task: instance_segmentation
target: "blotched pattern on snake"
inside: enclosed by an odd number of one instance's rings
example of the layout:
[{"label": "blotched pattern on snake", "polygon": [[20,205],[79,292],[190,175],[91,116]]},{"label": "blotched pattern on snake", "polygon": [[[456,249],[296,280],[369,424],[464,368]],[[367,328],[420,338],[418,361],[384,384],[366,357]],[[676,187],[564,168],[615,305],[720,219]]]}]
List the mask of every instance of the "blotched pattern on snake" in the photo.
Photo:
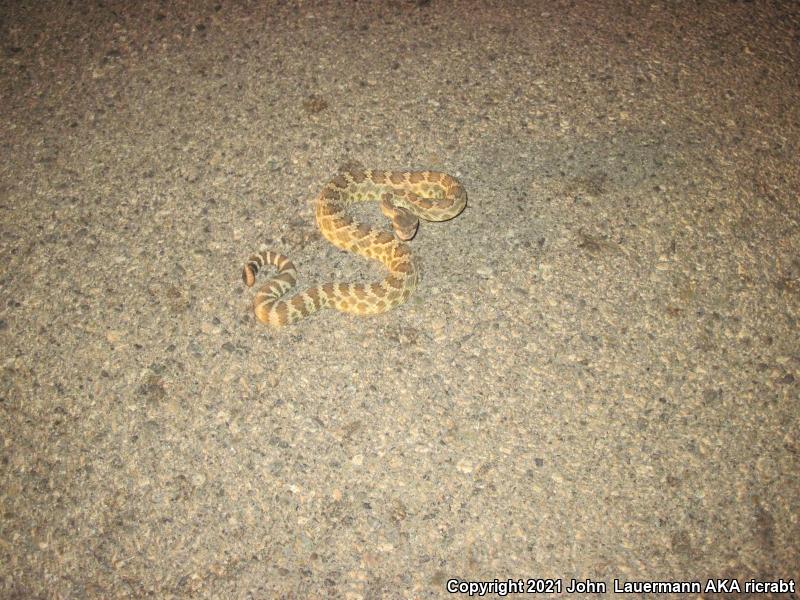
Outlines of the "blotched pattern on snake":
[{"label": "blotched pattern on snake", "polygon": [[[296,283],[296,270],[289,258],[266,249],[250,257],[243,268],[243,279],[248,288],[254,284],[257,272],[265,265],[271,265],[278,270],[257,292],[254,301],[255,316],[262,322],[272,326],[282,326],[296,322],[325,307],[331,307],[341,311],[363,315],[383,313],[401,304],[411,296],[419,280],[419,268],[406,241],[414,238],[420,218],[430,221],[443,221],[454,218],[464,209],[467,199],[466,191],[455,178],[444,173],[428,171],[413,172],[362,170],[341,172],[323,188],[316,200],[316,221],[323,236],[337,247],[381,262],[389,271],[381,282],[369,284],[333,282],[317,285],[283,299]],[[345,213],[349,204],[362,201],[378,201],[384,215],[391,220],[395,235],[360,224]]]}]

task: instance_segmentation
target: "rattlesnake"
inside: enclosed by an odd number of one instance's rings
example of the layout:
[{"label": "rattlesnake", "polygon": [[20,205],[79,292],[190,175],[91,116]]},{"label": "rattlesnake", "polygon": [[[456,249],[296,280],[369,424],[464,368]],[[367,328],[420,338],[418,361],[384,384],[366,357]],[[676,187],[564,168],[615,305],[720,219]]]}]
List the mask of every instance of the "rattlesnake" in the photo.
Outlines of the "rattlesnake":
[{"label": "rattlesnake", "polygon": [[[370,284],[334,282],[314,286],[285,300],[281,299],[295,286],[297,270],[286,256],[265,249],[249,258],[243,269],[243,280],[248,287],[253,286],[258,270],[266,264],[276,267],[278,272],[256,293],[254,307],[256,318],[267,325],[281,326],[293,323],[325,307],[332,307],[341,311],[365,315],[385,312],[405,302],[413,292],[419,280],[419,269],[406,242],[414,237],[421,218],[430,221],[444,221],[456,216],[465,208],[467,197],[464,188],[455,178],[440,172],[403,172],[360,170],[341,172],[323,188],[316,200],[316,221],[323,236],[337,247],[381,262],[390,272],[381,282]],[[350,203],[377,199],[380,203],[382,212],[392,221],[395,235],[360,224],[344,212]]]}]

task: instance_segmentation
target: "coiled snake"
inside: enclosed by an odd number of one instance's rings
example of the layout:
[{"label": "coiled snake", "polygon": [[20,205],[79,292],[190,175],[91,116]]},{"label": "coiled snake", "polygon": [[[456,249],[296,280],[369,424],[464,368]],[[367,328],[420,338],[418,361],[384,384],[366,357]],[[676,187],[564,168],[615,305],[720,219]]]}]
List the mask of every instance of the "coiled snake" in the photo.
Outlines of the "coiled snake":
[{"label": "coiled snake", "polygon": [[[296,268],[286,256],[265,249],[249,258],[243,269],[243,279],[248,288],[254,284],[257,272],[265,265],[273,265],[278,271],[257,292],[254,301],[255,314],[259,321],[272,326],[281,326],[293,323],[325,307],[362,315],[383,313],[401,304],[411,296],[419,280],[419,269],[406,242],[414,238],[420,218],[430,221],[444,221],[456,217],[465,207],[467,196],[463,186],[454,178],[444,173],[427,171],[413,172],[361,170],[341,172],[323,188],[316,200],[316,221],[323,236],[337,247],[381,262],[389,271],[381,282],[369,284],[334,282],[317,285],[286,299],[282,299],[296,284]],[[383,214],[391,220],[395,235],[360,224],[344,212],[352,202],[379,201]]]}]

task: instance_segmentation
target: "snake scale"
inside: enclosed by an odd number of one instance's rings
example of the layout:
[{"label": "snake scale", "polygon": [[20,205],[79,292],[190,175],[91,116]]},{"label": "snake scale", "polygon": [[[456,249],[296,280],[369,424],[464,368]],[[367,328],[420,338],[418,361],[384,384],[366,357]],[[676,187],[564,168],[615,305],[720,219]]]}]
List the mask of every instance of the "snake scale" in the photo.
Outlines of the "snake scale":
[{"label": "snake scale", "polygon": [[[414,172],[366,170],[341,172],[325,185],[317,198],[315,211],[317,224],[323,236],[338,248],[381,262],[389,271],[381,282],[371,284],[334,282],[317,285],[285,298],[296,282],[296,268],[286,256],[269,250],[263,250],[249,258],[243,269],[243,281],[252,288],[259,270],[267,264],[278,270],[257,292],[254,299],[254,311],[258,320],[270,326],[284,326],[298,321],[325,307],[362,315],[377,314],[390,310],[408,300],[416,287],[420,277],[419,268],[406,241],[411,240],[416,233],[420,218],[430,221],[444,221],[454,218],[464,209],[467,199],[466,191],[455,178],[445,173],[429,171]],[[359,223],[345,213],[351,203],[377,200],[384,215],[391,220],[395,235]]]}]

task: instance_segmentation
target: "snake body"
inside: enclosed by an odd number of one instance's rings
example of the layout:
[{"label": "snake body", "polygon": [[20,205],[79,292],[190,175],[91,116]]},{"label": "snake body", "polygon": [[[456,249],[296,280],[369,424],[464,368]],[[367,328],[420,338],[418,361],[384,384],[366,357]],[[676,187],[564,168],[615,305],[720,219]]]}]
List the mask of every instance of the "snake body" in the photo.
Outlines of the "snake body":
[{"label": "snake body", "polygon": [[[465,208],[467,198],[465,189],[455,178],[445,173],[428,171],[414,172],[360,170],[341,172],[324,186],[316,200],[316,222],[323,236],[338,248],[381,262],[389,271],[382,281],[370,284],[334,282],[313,286],[288,298],[284,298],[296,284],[296,268],[286,256],[269,250],[263,250],[249,258],[243,269],[243,280],[248,287],[254,285],[257,272],[266,265],[274,266],[278,272],[257,291],[254,301],[254,311],[258,320],[270,326],[282,326],[296,322],[328,306],[344,312],[366,315],[386,312],[409,299],[419,280],[419,269],[406,242],[414,237],[420,218],[430,221],[444,221],[455,217]],[[379,201],[382,211],[392,222],[394,234],[358,223],[345,212],[349,204],[362,201]]]}]

